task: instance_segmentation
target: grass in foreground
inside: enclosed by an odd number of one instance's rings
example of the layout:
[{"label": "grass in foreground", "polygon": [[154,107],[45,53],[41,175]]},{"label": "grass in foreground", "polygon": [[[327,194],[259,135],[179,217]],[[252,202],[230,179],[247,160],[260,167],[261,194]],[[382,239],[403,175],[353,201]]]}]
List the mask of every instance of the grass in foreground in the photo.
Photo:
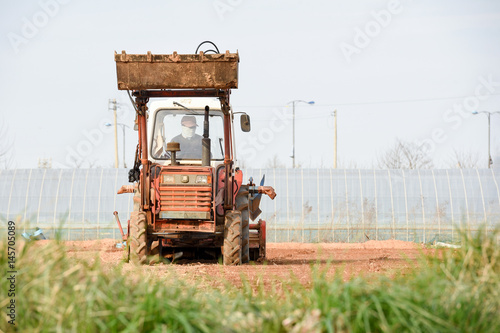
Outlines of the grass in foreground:
[{"label": "grass in foreground", "polygon": [[[25,332],[211,332],[335,332],[500,332],[500,246],[495,242],[498,232],[488,235],[480,231],[476,236],[470,237],[463,233],[461,249],[440,251],[439,257],[423,256],[419,268],[406,275],[391,279],[381,276],[375,281],[359,277],[344,283],[341,277],[327,278],[323,271],[313,266],[314,282],[307,288],[295,281],[284,281],[286,291],[278,294],[264,290],[262,285],[255,290],[248,282],[240,289],[226,283],[224,288],[198,290],[193,283],[187,283],[173,274],[160,280],[138,272],[127,276],[120,266],[104,272],[99,261],[91,263],[68,258],[62,245],[55,243],[49,246],[27,246],[17,252],[16,327],[9,326],[6,315],[8,281],[4,277],[0,283],[0,305],[2,309],[1,330]],[[7,270],[7,247],[1,245],[0,266]]]}]

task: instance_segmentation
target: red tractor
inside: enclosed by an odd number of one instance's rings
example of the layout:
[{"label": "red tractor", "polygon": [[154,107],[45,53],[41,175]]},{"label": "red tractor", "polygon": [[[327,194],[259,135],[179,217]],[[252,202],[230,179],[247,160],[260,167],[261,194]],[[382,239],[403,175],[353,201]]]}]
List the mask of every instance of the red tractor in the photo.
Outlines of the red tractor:
[{"label": "red tractor", "polygon": [[[233,122],[235,115],[229,101],[231,90],[238,87],[238,53],[201,52],[194,54],[127,54],[123,51],[115,56],[119,90],[127,90],[135,108],[138,139],[134,167],[129,172],[129,179],[134,185],[123,186],[118,193],[134,193],[134,209],[130,217],[127,236],[129,259],[142,264],[166,258],[191,257],[223,258],[224,265],[236,265],[266,258],[266,222],[261,220],[254,224],[250,224],[260,215],[259,205],[262,193],[273,199],[276,195],[273,188],[263,185],[264,178],[258,187],[251,179],[244,185],[242,171],[234,165],[234,127]],[[240,125],[243,132],[250,132],[250,118],[246,113],[240,113]]]}]

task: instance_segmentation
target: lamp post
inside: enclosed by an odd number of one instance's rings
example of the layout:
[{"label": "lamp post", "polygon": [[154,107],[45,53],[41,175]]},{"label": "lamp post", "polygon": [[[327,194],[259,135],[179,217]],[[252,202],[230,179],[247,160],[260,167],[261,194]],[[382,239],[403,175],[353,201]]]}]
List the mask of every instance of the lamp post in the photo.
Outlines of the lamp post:
[{"label": "lamp post", "polygon": [[472,114],[476,115],[480,113],[482,113],[487,114],[488,120],[488,168],[491,168],[491,166],[493,163],[491,156],[490,149],[490,118],[492,114],[500,114],[500,111],[495,111],[491,112],[487,111],[473,111]]},{"label": "lamp post", "polygon": [[[108,110],[112,110],[113,111],[114,123],[115,145],[115,168],[118,168],[119,161],[118,160],[118,148],[117,129],[117,104],[116,99],[110,99],[108,102]],[[111,125],[112,124],[108,125],[111,126]]]},{"label": "lamp post", "polygon": [[337,169],[337,112],[336,108],[333,112],[334,120],[334,164],[333,162],[334,169]]},{"label": "lamp post", "polygon": [[287,105],[291,103],[293,107],[293,119],[292,117],[293,123],[292,125],[293,129],[293,134],[292,151],[292,155],[291,157],[293,161],[293,167],[294,169],[296,165],[295,162],[295,105],[298,103],[303,103],[311,105],[314,105],[315,102],[314,101],[294,100],[288,103],[287,104]]},{"label": "lamp post", "polygon": [[[116,123],[117,126],[121,126],[122,127],[123,139],[123,167],[126,168],[127,168],[126,164],[125,153],[125,126],[126,128],[130,128],[130,127],[124,124],[120,123]],[[116,144],[115,146],[116,166],[118,166],[118,147]],[[109,126],[107,127],[114,126],[110,123],[106,123],[105,126]],[[115,136],[115,142],[117,142],[117,137]],[[115,135],[116,135],[116,130],[115,131]],[[116,129],[116,125],[115,128]]]}]

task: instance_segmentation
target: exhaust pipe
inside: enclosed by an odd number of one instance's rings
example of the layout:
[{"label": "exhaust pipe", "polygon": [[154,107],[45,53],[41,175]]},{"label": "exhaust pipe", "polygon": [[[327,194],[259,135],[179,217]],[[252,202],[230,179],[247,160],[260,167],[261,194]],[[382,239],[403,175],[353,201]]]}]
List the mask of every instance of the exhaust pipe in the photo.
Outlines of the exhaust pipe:
[{"label": "exhaust pipe", "polygon": [[210,166],[211,158],[211,141],[209,137],[209,105],[205,106],[204,123],[204,129],[202,143],[202,166]]}]

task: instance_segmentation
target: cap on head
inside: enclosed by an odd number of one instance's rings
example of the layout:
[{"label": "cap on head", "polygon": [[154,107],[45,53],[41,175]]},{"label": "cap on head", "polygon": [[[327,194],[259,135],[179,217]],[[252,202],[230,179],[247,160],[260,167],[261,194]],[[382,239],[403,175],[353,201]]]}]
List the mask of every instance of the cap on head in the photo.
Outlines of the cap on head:
[{"label": "cap on head", "polygon": [[186,115],[187,116],[183,116],[183,117],[181,120],[181,125],[188,127],[191,127],[198,126],[196,123],[196,119],[194,116],[190,116]]}]

